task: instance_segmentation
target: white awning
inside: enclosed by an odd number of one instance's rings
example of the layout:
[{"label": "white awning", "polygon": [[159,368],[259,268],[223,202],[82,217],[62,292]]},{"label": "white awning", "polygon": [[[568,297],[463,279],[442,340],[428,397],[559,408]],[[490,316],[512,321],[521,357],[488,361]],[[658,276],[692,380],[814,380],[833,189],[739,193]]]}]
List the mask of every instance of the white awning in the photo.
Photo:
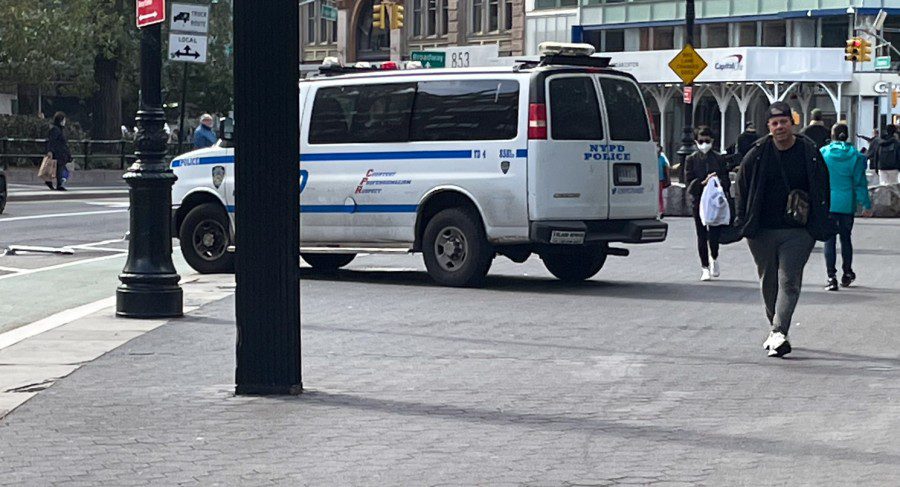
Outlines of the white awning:
[{"label": "white awning", "polygon": [[[844,50],[840,48],[792,48],[770,47],[742,47],[738,48],[719,48],[697,49],[698,54],[709,64],[694,82],[699,83],[743,82],[849,82],[853,74],[852,63],[844,60]],[[634,75],[640,83],[682,83],[668,65],[679,51],[675,50],[603,53],[596,55],[611,58],[611,67]]]}]

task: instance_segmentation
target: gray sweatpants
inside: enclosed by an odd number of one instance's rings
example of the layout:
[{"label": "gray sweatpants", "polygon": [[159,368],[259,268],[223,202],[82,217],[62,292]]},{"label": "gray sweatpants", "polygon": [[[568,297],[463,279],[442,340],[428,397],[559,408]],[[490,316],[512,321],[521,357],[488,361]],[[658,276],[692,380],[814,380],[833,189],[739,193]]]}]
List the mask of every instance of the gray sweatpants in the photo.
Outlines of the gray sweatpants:
[{"label": "gray sweatpants", "polygon": [[756,265],[761,284],[762,295],[767,315],[772,331],[787,334],[791,325],[791,321],[800,293],[804,268],[816,242],[804,228],[792,228],[790,229],[763,229],[753,238],[747,241]]}]

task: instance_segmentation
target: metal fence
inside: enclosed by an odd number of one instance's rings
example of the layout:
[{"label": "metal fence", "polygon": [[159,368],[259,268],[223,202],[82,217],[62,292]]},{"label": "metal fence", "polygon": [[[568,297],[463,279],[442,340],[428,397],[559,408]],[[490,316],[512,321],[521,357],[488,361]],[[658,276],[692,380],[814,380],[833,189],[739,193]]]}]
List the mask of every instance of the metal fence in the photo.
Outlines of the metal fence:
[{"label": "metal fence", "polygon": [[[123,170],[135,160],[134,149],[134,140],[85,140],[69,141],[69,147],[74,159],[79,165],[81,169],[118,169]],[[11,167],[38,167],[45,154],[46,139],[24,139],[0,138],[0,166],[6,168]],[[190,144],[176,144],[168,144],[167,161],[186,150],[190,150]]]}]

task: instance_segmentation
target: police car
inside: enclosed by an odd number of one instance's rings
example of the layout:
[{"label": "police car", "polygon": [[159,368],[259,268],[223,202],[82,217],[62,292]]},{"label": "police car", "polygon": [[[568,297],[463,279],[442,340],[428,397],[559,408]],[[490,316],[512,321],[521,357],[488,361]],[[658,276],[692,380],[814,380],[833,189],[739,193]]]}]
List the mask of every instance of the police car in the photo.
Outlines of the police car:
[{"label": "police car", "polygon": [[[341,69],[338,76],[320,76],[299,82],[301,257],[316,270],[335,270],[350,263],[359,252],[422,252],[427,270],[436,282],[450,286],[478,286],[498,254],[520,263],[537,253],[554,277],[577,282],[595,276],[610,255],[628,255],[628,251],[610,244],[663,242],[668,226],[657,219],[658,162],[645,104],[634,77],[608,68],[608,58],[594,57],[591,45],[544,43],[540,59],[504,68],[365,70]],[[181,155],[170,164],[179,178],[173,190],[175,230],[187,263],[200,272],[227,272],[233,269],[233,256],[228,250],[234,235],[234,150],[221,141],[217,146]]]}]

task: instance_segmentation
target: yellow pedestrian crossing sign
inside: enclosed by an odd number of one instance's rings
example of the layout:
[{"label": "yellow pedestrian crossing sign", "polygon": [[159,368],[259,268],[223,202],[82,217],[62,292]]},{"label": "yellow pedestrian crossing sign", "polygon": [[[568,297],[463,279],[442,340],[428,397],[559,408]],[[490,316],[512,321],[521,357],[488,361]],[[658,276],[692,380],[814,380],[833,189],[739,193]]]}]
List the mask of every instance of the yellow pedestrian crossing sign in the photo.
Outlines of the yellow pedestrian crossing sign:
[{"label": "yellow pedestrian crossing sign", "polygon": [[694,80],[707,66],[707,64],[691,45],[687,44],[668,64],[674,73],[686,84],[691,84]]}]

